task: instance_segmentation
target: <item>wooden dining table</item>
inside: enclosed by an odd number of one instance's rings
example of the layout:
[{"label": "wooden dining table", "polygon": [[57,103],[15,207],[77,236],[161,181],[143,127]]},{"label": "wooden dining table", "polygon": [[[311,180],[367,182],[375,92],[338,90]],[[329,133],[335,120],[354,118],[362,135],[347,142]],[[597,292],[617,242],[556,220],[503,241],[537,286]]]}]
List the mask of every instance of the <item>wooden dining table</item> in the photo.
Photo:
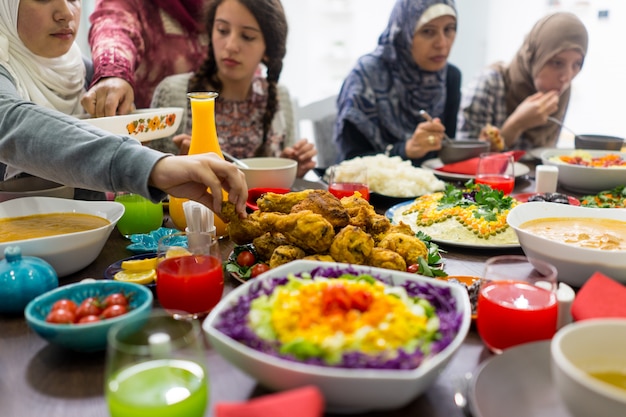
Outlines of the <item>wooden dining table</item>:
[{"label": "wooden dining table", "polygon": [[[109,415],[104,395],[104,380],[105,352],[87,353],[74,352],[48,343],[30,329],[22,315],[12,316],[0,315],[0,416],[9,417],[104,417]],[[455,378],[473,371],[492,355],[483,345],[473,326],[461,347],[431,387],[407,405],[399,409],[368,412],[352,416],[371,417],[383,416],[390,417],[413,416],[446,417],[460,417],[465,414],[453,402]],[[215,404],[225,402],[241,402],[271,393],[244,372],[229,363],[207,344],[206,357],[210,381],[210,401],[205,416],[213,416]],[[500,254],[524,254],[520,248],[504,249],[478,249],[442,245],[445,271],[450,275],[481,275],[485,259]],[[83,270],[59,279],[59,284],[64,285],[88,278],[103,279],[105,269],[115,262],[133,255],[126,247],[130,242],[114,229],[97,259]],[[530,174],[517,178],[515,193],[534,191],[534,161],[529,161]],[[220,242],[223,259],[227,259],[234,245],[226,237]],[[301,189],[311,187],[322,188],[321,183],[300,180],[295,185]],[[225,293],[241,284],[232,277],[225,277]],[[379,204],[376,211],[383,212],[388,208]],[[325,416],[335,416],[331,412]]]}]

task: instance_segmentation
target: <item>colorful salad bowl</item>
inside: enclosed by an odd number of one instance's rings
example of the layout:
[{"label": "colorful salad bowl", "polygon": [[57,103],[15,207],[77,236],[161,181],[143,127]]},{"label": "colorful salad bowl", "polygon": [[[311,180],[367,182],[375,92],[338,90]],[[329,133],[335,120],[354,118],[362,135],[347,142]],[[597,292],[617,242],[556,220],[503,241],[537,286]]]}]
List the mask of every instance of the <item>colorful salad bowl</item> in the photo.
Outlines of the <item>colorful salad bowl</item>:
[{"label": "colorful salad bowl", "polygon": [[345,413],[395,409],[405,405],[425,391],[436,379],[463,342],[471,323],[471,309],[467,291],[462,286],[409,273],[358,265],[300,260],[274,268],[230,292],[210,314],[204,322],[203,327],[212,345],[227,360],[269,388],[278,391],[311,385],[317,386],[323,394],[328,411]]}]

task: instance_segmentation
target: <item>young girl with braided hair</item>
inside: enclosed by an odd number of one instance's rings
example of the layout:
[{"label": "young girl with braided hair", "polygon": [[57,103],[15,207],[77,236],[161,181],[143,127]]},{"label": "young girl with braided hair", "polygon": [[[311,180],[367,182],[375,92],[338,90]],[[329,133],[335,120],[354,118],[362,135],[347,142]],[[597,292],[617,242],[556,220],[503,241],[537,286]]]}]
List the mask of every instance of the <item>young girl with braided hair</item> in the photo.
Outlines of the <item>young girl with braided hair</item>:
[{"label": "young girl with braided hair", "polygon": [[168,77],[159,84],[153,98],[152,107],[181,107],[186,108],[179,131],[174,137],[151,142],[149,146],[172,153],[186,153],[190,142],[191,122],[190,106],[186,97],[186,92],[199,91],[215,91],[219,93],[215,105],[216,127],[221,148],[236,157],[243,158],[258,156],[280,156],[298,160],[298,176],[302,176],[316,165],[312,158],[317,154],[313,145],[304,139],[294,143],[294,131],[293,112],[290,98],[286,89],[278,83],[286,51],[287,23],[283,7],[279,0],[212,0],[208,6],[206,18],[209,40],[208,55],[198,71]]}]

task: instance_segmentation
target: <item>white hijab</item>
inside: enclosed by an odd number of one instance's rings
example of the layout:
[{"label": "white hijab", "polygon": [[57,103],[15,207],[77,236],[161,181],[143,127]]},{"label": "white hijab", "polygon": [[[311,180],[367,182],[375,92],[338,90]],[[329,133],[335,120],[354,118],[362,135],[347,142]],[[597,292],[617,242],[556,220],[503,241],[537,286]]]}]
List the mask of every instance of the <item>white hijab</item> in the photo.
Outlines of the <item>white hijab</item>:
[{"label": "white hijab", "polygon": [[84,87],[86,70],[79,47],[75,42],[68,52],[60,57],[52,58],[46,58],[35,55],[24,44],[19,37],[17,30],[18,11],[20,0],[1,0],[0,5],[0,65],[7,69],[15,81],[18,92],[22,98],[43,106],[54,109],[69,115],[75,115],[83,112],[80,100]]}]

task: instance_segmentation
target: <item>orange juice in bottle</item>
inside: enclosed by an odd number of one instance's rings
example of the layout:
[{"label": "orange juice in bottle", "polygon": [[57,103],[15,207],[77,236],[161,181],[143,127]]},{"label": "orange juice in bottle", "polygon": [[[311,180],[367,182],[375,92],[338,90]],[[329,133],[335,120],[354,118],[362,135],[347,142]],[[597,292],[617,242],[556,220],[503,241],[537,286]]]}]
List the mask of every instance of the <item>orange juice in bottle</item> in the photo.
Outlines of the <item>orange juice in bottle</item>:
[{"label": "orange juice in bottle", "polygon": [[[191,140],[189,154],[197,154],[210,152],[214,152],[222,158],[224,158],[220,147],[216,130],[215,119],[215,100],[218,95],[216,92],[192,92],[187,94],[191,103],[192,125]],[[170,196],[170,215],[176,227],[182,230],[186,227],[186,222],[182,205],[187,200]],[[218,216],[214,216],[214,220],[217,236],[221,237],[227,234],[225,223]],[[228,196],[225,190],[222,190],[223,196],[223,200],[227,200]]]}]

